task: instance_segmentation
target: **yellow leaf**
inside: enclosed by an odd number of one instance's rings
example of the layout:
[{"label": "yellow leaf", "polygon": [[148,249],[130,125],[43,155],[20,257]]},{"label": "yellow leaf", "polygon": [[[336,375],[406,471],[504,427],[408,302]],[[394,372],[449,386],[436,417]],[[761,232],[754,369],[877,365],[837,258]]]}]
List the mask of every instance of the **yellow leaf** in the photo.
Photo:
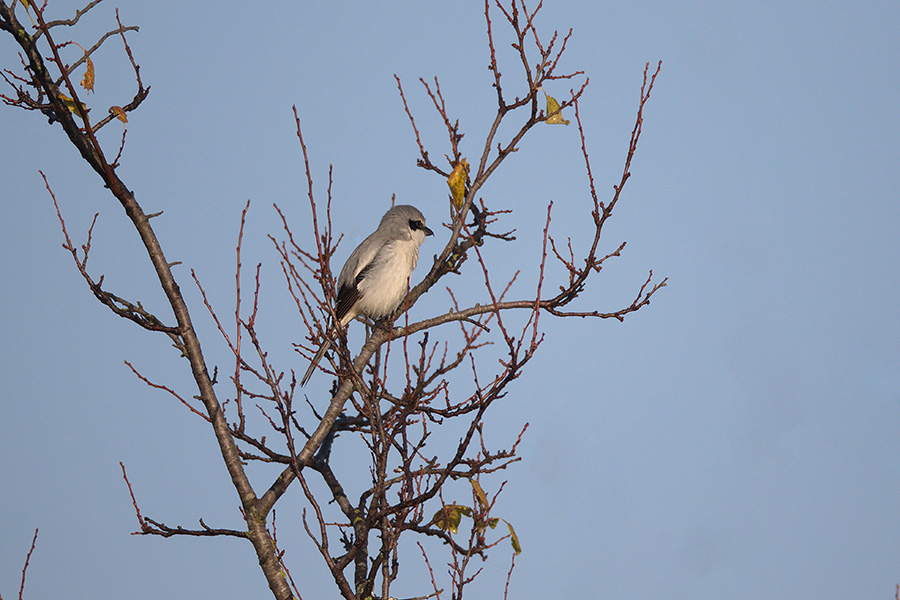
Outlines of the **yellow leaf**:
[{"label": "yellow leaf", "polygon": [[469,478],[469,480],[475,492],[476,496],[483,511],[485,511],[489,508],[489,504],[485,493],[480,485],[475,479]]},{"label": "yellow leaf", "polygon": [[89,92],[93,91],[95,75],[93,62],[86,53],[85,56],[87,62],[87,66],[84,77],[81,82],[82,87]]},{"label": "yellow leaf", "polygon": [[466,191],[466,186],[469,169],[469,165],[466,159],[462,158],[457,165],[454,166],[453,170],[447,180],[448,185],[450,189],[453,202],[458,210],[462,208],[465,199]]},{"label": "yellow leaf", "polygon": [[[73,114],[77,114],[76,101],[61,93],[58,93],[59,98],[63,103]],[[88,109],[84,103],[80,103],[81,107],[84,112],[88,112]]]},{"label": "yellow leaf", "polygon": [[30,9],[30,5],[28,1],[29,0],[20,0],[21,2],[24,6],[27,12]]},{"label": "yellow leaf", "polygon": [[512,525],[504,520],[508,526],[510,533],[511,539],[511,543],[515,554],[517,555],[521,553],[522,549],[520,544],[519,539]]},{"label": "yellow leaf", "polygon": [[560,124],[569,125],[570,121],[563,118],[561,112],[560,104],[556,99],[549,95],[542,89],[546,98],[546,115],[545,122],[548,124]]},{"label": "yellow leaf", "polygon": [[117,106],[113,106],[109,108],[109,112],[115,114],[116,116],[121,122],[126,123],[128,122],[127,117],[125,111],[121,107]]}]

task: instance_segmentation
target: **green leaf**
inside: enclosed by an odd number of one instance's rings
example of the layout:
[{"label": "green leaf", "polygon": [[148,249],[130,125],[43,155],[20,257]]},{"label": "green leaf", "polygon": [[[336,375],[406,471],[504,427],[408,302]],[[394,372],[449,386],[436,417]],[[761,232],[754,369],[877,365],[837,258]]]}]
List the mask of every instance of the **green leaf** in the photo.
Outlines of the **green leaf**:
[{"label": "green leaf", "polygon": [[471,517],[472,512],[469,507],[453,504],[449,505],[445,505],[435,513],[432,522],[442,530],[449,530],[451,533],[456,534],[463,514]]},{"label": "green leaf", "polygon": [[476,522],[476,527],[479,532],[484,531],[488,527],[494,529],[497,525],[501,519],[499,518],[492,518],[485,521],[480,521]]}]

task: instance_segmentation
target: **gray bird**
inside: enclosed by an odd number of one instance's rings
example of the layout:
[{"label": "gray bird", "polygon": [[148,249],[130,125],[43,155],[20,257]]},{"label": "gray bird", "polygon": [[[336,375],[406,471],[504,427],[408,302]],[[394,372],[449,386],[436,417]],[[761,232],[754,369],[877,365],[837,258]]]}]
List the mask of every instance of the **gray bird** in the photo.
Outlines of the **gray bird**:
[{"label": "gray bird", "polygon": [[377,229],[355,248],[343,266],[337,282],[337,296],[335,314],[337,321],[326,336],[301,381],[301,386],[306,384],[321,359],[336,337],[340,328],[345,328],[356,316],[363,315],[375,319],[386,317],[396,309],[407,293],[409,278],[417,263],[420,247],[426,237],[434,234],[425,224],[425,218],[419,210],[410,205],[399,205],[388,210],[382,218]]}]

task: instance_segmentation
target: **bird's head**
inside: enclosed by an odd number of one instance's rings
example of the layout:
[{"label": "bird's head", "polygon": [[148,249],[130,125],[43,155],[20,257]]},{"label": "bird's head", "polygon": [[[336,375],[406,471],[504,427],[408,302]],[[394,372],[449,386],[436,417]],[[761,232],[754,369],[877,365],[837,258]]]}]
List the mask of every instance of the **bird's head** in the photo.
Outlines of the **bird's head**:
[{"label": "bird's head", "polygon": [[394,239],[415,241],[417,245],[421,245],[427,236],[433,235],[433,231],[425,225],[425,216],[416,208],[409,205],[399,205],[393,207],[383,216],[378,229],[386,232]]}]

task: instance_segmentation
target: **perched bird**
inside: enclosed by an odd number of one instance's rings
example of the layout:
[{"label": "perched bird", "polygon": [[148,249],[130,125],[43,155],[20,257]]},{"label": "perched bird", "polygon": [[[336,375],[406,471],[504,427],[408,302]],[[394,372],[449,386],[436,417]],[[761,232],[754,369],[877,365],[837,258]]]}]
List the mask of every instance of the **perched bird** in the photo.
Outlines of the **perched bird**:
[{"label": "perched bird", "polygon": [[410,205],[399,205],[388,210],[382,218],[377,229],[355,248],[343,266],[337,282],[336,322],[317,351],[301,381],[301,386],[305,385],[326,351],[331,346],[340,328],[346,327],[356,316],[363,315],[375,319],[386,317],[396,309],[407,293],[410,275],[417,263],[420,247],[426,237],[434,234],[425,224],[425,218],[419,210]]}]

